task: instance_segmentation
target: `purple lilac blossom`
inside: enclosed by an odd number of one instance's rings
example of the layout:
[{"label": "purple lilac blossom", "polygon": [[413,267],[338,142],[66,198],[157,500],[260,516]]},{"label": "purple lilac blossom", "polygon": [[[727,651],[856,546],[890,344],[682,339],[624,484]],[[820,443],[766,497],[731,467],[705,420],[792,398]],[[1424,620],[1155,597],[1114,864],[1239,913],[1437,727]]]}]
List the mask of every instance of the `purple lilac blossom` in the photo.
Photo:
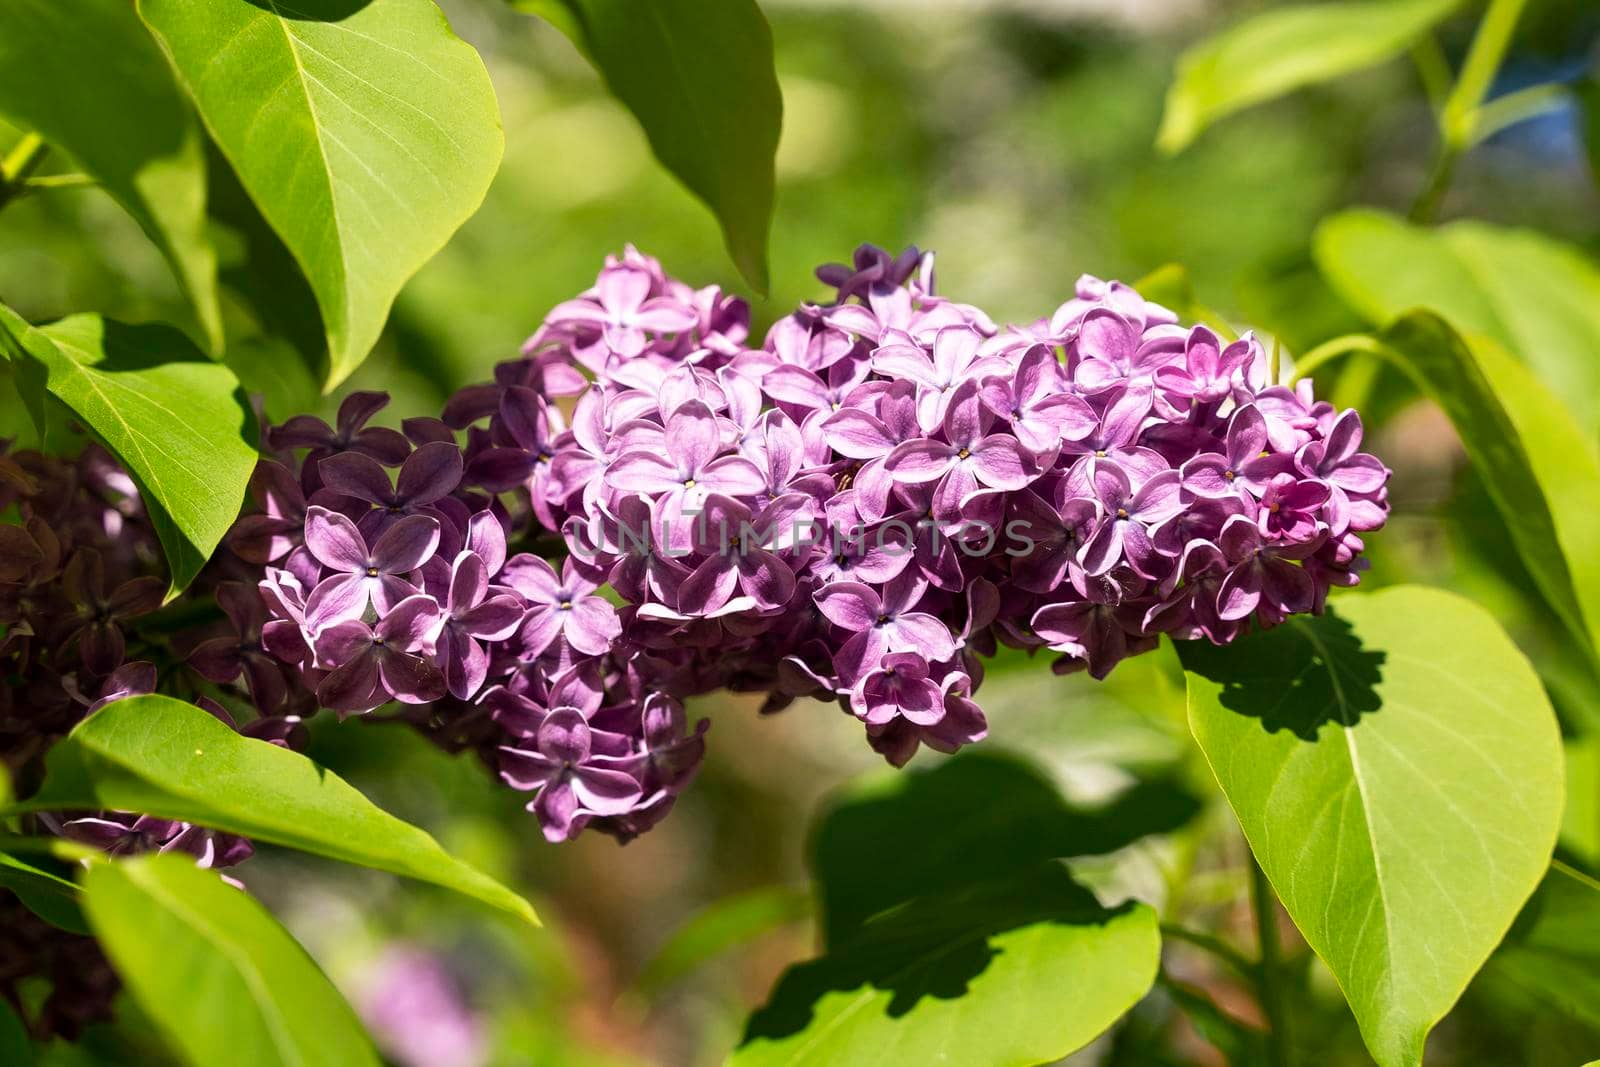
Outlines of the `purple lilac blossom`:
[{"label": "purple lilac blossom", "polygon": [[364,425],[382,402],[365,398],[333,428],[294,420],[276,431],[255,492],[261,514],[242,518],[234,548],[264,568],[262,641],[289,677],[348,711],[407,701],[403,716],[449,748],[473,748],[514,788],[526,791],[546,837],[561,841],[590,826],[626,840],[663,818],[703,757],[705,722],[689,729],[683,701],[721,689],[764,694],[769,712],[805,695],[832,701],[861,722],[872,747],[899,766],[924,745],[947,752],[984,738],[988,726],[977,698],[983,658],[1001,644],[1058,653],[1055,669],[1104,677],[1122,659],[1153,648],[1160,634],[1223,643],[1298,612],[1320,611],[1330,587],[1359,581],[1363,536],[1386,520],[1388,468],[1361,448],[1360,416],[1267,380],[1267,355],[1250,332],[1232,341],[1144,299],[1129,286],[1084,275],[1057,310],[1027,325],[999,327],[978,308],[935,294],[932,255],[860,247],[850,264],[819,268],[835,299],[803,306],[751,346],[748,306],[716,288],[692,289],[633,248],[608,260],[592,289],[557,307],[492,381],[460,390],[437,419],[407,419],[408,455]]}]

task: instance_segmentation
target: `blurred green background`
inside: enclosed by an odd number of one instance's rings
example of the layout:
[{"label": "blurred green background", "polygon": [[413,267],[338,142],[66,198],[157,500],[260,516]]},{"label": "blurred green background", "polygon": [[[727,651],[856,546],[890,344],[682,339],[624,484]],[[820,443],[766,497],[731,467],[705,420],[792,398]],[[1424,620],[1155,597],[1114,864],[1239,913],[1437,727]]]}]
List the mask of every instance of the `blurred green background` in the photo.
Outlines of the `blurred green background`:
[{"label": "blurred green background", "polygon": [[[1300,351],[1360,324],[1319,281],[1307,245],[1318,219],[1352,203],[1404,210],[1424,184],[1436,135],[1413,67],[1400,62],[1228,118],[1175,159],[1152,147],[1175,58],[1185,45],[1259,5],[1180,0],[1018,0],[1014,3],[768,0],[785,100],[770,299],[753,304],[758,328],[822,290],[810,272],[864,241],[937,250],[941,291],[1011,320],[1048,315],[1084,272],[1132,281],[1169,262],[1186,267],[1201,302]],[[640,974],[684,921],[733,894],[804,888],[807,829],[833,792],[881,768],[853,719],[814,703],[759,720],[753,701],[725,697],[690,710],[712,717],[708,765],[667,823],[625,848],[592,833],[567,846],[547,846],[517,794],[496,786],[472,760],[443,757],[401,729],[319,721],[313,754],[489,872],[530,888],[548,925],[541,933],[518,930],[443,893],[267,850],[238,873],[298,934],[358,1006],[382,998],[409,953],[437,960],[463,999],[468,1033],[459,1066],[719,1062],[782,967],[809,953],[813,931],[789,894],[747,897],[744,916],[789,917],[758,938],[667,981]],[[484,55],[498,91],[507,137],[505,162],[483,208],[404,290],[379,350],[348,385],[394,393],[390,417],[435,412],[447,394],[513,355],[550,306],[589,285],[604,255],[631,241],[685,280],[743,291],[709,214],[653,162],[641,132],[560,34],[491,0],[446,0],[453,26]],[[1395,467],[1392,525],[1370,542],[1374,584],[1405,577],[1450,586],[1491,606],[1535,655],[1575,735],[1600,723],[1591,679],[1576,674],[1514,563],[1495,515],[1462,463],[1448,423],[1396,381],[1354,365],[1334,395],[1361,398],[1378,423],[1371,447]],[[1172,777],[1209,796],[1183,723],[1182,675],[1166,647],[1097,684],[1012,657],[997,662],[982,690],[992,748],[1027,754],[1077,803],[1100,804],[1144,778]],[[185,319],[178,293],[158,252],[106,195],[77,189],[28,197],[8,207],[0,231],[0,298],[34,321],[87,309],[126,319]],[[1506,131],[1468,156],[1442,213],[1539,229],[1592,252],[1600,250],[1600,197],[1584,156],[1578,117],[1568,108]],[[1074,866],[1111,900],[1133,893],[1165,906],[1164,915],[1249,943],[1243,849],[1225,809],[1213,801],[1180,830]],[[1251,994],[1202,955],[1170,946],[1167,969],[1189,993],[1161,985],[1125,1026],[1071,1059],[1074,1064],[1224,1063],[1206,1027],[1178,1019],[1171,1004],[1197,990],[1219,1014],[1256,1020]],[[1430,1044],[1430,1063],[1562,1065],[1600,1054],[1600,1043],[1488,989],[1498,979],[1492,968]],[[1503,76],[1506,88],[1571,75],[1595,53],[1600,10],[1591,0],[1531,4]],[[1326,1064],[1369,1063],[1330,977],[1317,971],[1298,1041]],[[374,1024],[396,1064],[450,1067],[413,1034]],[[1594,861],[1600,818],[1578,811],[1566,846],[1573,859]],[[1600,779],[1600,749],[1574,744],[1575,781]],[[1447,24],[1440,42],[1457,62],[1473,27],[1470,16]],[[286,375],[277,407],[305,386]],[[225,270],[238,236],[219,235]]]}]

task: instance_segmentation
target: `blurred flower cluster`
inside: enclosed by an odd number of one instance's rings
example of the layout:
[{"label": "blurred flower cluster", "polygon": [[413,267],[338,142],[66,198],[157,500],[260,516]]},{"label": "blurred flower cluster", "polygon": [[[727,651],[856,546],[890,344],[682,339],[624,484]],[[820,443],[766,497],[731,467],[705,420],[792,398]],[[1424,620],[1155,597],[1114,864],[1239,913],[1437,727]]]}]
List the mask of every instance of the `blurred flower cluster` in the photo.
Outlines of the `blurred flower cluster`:
[{"label": "blurred flower cluster", "polygon": [[590,826],[626,839],[659,821],[697,768],[706,724],[687,729],[682,701],[718,689],[765,693],[770,711],[804,695],[830,699],[861,720],[872,747],[900,766],[923,744],[950,752],[988,730],[974,695],[997,643],[1061,653],[1055,669],[1104,676],[1124,657],[1153,648],[1160,633],[1221,643],[1295,613],[1320,611],[1330,586],[1357,583],[1364,535],[1385,522],[1387,468],[1361,449],[1360,417],[1268,380],[1267,356],[1252,335],[1229,341],[1122,286],[1087,276],[1050,317],[1000,329],[980,309],[935,295],[932,255],[862,247],[851,263],[818,270],[839,294],[828,306],[804,305],[750,348],[748,306],[714,287],[694,290],[633,249],[608,261],[592,289],[553,309],[517,359],[452,397],[439,418],[404,419],[399,432],[366,426],[387,398],[366,392],[346,399],[334,426],[303,416],[271,429],[255,492],[260,511],[241,520],[231,542],[240,557],[263,566],[261,645],[319,704],[354,713],[401,701],[410,720],[450,748],[474,747],[512,787],[527,790],[546,836],[560,841]]},{"label": "blurred flower cluster", "polygon": [[[240,701],[234,683],[242,674],[266,714],[248,721],[242,732],[286,745],[301,736],[300,718],[291,712],[281,666],[260,650],[258,617],[265,615],[252,587],[209,570],[186,600],[161,608],[168,584],[156,535],[132,478],[95,444],[68,459],[0,448],[0,513],[14,508],[17,522],[0,525],[0,762],[18,796],[36,789],[50,748],[89,713],[116,699],[162,691],[196,702],[230,725],[237,725],[219,698]],[[10,903],[0,944],[0,990],[20,1008],[15,990],[28,976],[48,977],[55,992],[31,1023],[36,1036],[73,1035],[83,1023],[107,1016],[117,984],[93,940],[59,931]],[[203,866],[223,868],[239,863],[253,852],[249,840],[181,822],[122,812],[39,812],[26,825],[119,855],[155,851],[188,852]]]}]

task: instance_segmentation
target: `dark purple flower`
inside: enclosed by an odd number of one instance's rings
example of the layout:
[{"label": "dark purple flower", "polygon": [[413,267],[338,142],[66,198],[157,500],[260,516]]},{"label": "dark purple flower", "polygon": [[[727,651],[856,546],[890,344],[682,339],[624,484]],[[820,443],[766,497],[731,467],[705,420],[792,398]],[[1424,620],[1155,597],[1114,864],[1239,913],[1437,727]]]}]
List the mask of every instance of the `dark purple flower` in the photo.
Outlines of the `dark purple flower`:
[{"label": "dark purple flower", "polygon": [[538,792],[528,808],[538,815],[547,839],[560,842],[580,832],[589,817],[625,814],[642,797],[640,782],[620,768],[628,762],[624,757],[608,757],[594,753],[592,730],[580,711],[572,707],[553,708],[538,727],[534,750],[505,746],[500,749],[501,775],[513,788]]},{"label": "dark purple flower", "polygon": [[367,712],[393,699],[415,704],[429,703],[444,696],[447,688],[441,671],[422,654],[439,620],[439,606],[434,600],[419,593],[390,606],[373,628],[355,618],[332,623],[317,634],[314,647],[319,661],[331,669],[318,688],[317,697],[323,706],[342,712]]},{"label": "dark purple flower", "polygon": [[389,612],[396,604],[419,591],[406,577],[432,557],[439,542],[439,522],[423,514],[404,517],[387,529],[370,550],[360,530],[344,515],[315,506],[309,508],[305,536],[309,551],[332,575],[321,580],[305,601],[305,622],[315,632],[332,622],[360,618],[370,602],[379,613]]},{"label": "dark purple flower", "polygon": [[468,700],[482,687],[488,671],[489,655],[479,640],[498,641],[511,636],[523,622],[527,607],[517,596],[503,594],[489,596],[489,570],[483,559],[472,551],[464,551],[456,557],[451,569],[447,597],[434,641],[437,647],[437,658],[450,692],[459,699]]},{"label": "dark purple flower", "polygon": [[393,429],[365,426],[369,419],[389,403],[388,394],[379,392],[353,392],[346,397],[338,410],[335,429],[319,418],[307,415],[296,416],[277,426],[267,429],[267,439],[272,448],[281,450],[309,448],[321,454],[353,451],[364,454],[388,466],[396,466],[403,462],[410,451],[410,446],[403,435]]},{"label": "dark purple flower", "polygon": [[840,674],[853,682],[880,663],[886,652],[915,651],[930,661],[944,661],[954,655],[955,645],[949,628],[932,614],[913,610],[927,587],[920,577],[903,574],[880,592],[857,582],[840,582],[822,587],[815,594],[816,607],[828,620],[852,635],[834,656]]},{"label": "dark purple flower", "polygon": [[362,453],[346,452],[321,460],[318,469],[326,487],[338,493],[374,505],[376,509],[361,521],[361,529],[366,536],[375,538],[404,517],[421,513],[437,517],[437,512],[427,508],[455,490],[462,478],[463,461],[460,449],[452,443],[437,442],[423,445],[410,454],[401,465],[394,484],[380,464]]}]

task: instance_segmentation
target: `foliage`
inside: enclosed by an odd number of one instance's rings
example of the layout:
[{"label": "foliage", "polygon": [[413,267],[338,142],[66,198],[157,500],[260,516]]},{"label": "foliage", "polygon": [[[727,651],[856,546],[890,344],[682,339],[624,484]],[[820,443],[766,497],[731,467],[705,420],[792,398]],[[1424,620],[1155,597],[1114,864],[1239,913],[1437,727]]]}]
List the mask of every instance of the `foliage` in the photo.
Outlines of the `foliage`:
[{"label": "foliage", "polygon": [[[1407,0],[1278,4],[1170,35],[1009,14],[814,12],[787,3],[585,0],[9,0],[0,19],[0,747],[7,785],[0,820],[0,1061],[22,1063],[591,1063],[721,1058],[732,1064],[1327,1064],[1578,1063],[1600,1046],[1600,361],[1600,228],[1585,220],[1600,179],[1600,79],[1573,55],[1594,21],[1581,4]],[[759,295],[814,305],[801,268],[879,231],[955,252],[940,264],[978,304],[1024,323],[1085,268],[1126,277],[1247,365],[1214,402],[1302,405],[1304,440],[1185,443],[1232,478],[1251,460],[1318,464],[1339,410],[1359,407],[1366,445],[1394,465],[1394,523],[1323,540],[1333,507],[1314,518],[1311,593],[1215,620],[1157,618],[1208,571],[1114,595],[1141,618],[1052,631],[1006,579],[954,584],[936,644],[963,668],[937,698],[966,700],[981,680],[996,743],[839,789],[807,832],[808,890],[794,885],[800,807],[859,767],[814,702],[765,717],[779,744],[754,738],[740,696],[704,697],[724,743],[670,829],[626,850],[548,849],[515,799],[454,753],[470,751],[535,794],[541,820],[633,837],[670,809],[703,753],[662,673],[590,670],[560,611],[663,632],[656,670],[693,637],[711,689],[764,694],[768,713],[805,694],[855,691],[776,638],[742,660],[729,649],[770,614],[774,570],[721,583],[699,613],[613,589],[617,572],[543,574],[539,528],[606,518],[599,474],[543,501],[524,490],[547,472],[462,483],[505,513],[513,544],[452,543],[421,464],[326,460],[331,452],[537,462],[590,449],[582,390],[622,383],[692,412],[681,428],[603,424],[640,470],[700,449],[744,450],[701,399],[764,360],[828,394],[766,397],[827,450],[825,420],[853,408],[808,343],[842,316],[851,337],[921,353],[920,314],[994,333],[987,314],[934,297],[931,259],[872,252],[819,272],[841,300],[785,321],[800,354],[747,353],[779,311],[673,281],[632,248],[539,329],[523,361],[488,370],[602,252],[634,239],[728,281],[714,231],[685,189],[715,216],[728,262]],[[438,604],[411,632],[335,617],[348,658],[315,646],[310,526],[348,512],[335,553],[365,597],[393,577],[375,544],[403,510],[432,543],[408,575]],[[40,518],[54,479],[93,502],[94,533],[140,565],[107,581]],[[1084,308],[998,335],[985,358],[1024,335],[1068,354],[1056,408],[1105,394],[1077,365]],[[458,663],[493,657],[497,697],[435,705],[427,651],[454,624]],[[1165,312],[1087,277],[1074,300],[1134,319],[1118,390],[1138,388],[1135,352],[1160,347]],[[859,486],[866,462],[971,458],[937,440],[944,404],[907,440],[822,475],[824,499]],[[693,400],[612,361],[638,334],[653,359],[700,353]],[[335,701],[358,654],[401,676]],[[517,627],[457,625],[486,598],[516,600]],[[70,591],[58,630],[35,627],[44,586]],[[896,764],[917,750],[872,721],[877,706],[854,708]],[[873,631],[896,610],[863,598],[843,631]],[[1166,394],[1148,442],[1196,422]],[[1256,542],[1209,581],[1241,583],[1265,550]],[[647,297],[699,326],[638,326]],[[1204,355],[1183,365],[1185,397],[1214,385]],[[394,694],[405,706],[339,723],[320,704],[364,711]],[[838,603],[792,604],[773,600],[799,628]],[[928,728],[922,742],[947,750],[981,735]],[[90,641],[115,639],[115,670],[91,667]],[[526,657],[528,613],[558,621]],[[247,607],[270,564],[272,613]],[[518,726],[533,696],[561,710]],[[390,884],[395,873],[467,899]],[[644,273],[640,300],[611,299]]]}]

